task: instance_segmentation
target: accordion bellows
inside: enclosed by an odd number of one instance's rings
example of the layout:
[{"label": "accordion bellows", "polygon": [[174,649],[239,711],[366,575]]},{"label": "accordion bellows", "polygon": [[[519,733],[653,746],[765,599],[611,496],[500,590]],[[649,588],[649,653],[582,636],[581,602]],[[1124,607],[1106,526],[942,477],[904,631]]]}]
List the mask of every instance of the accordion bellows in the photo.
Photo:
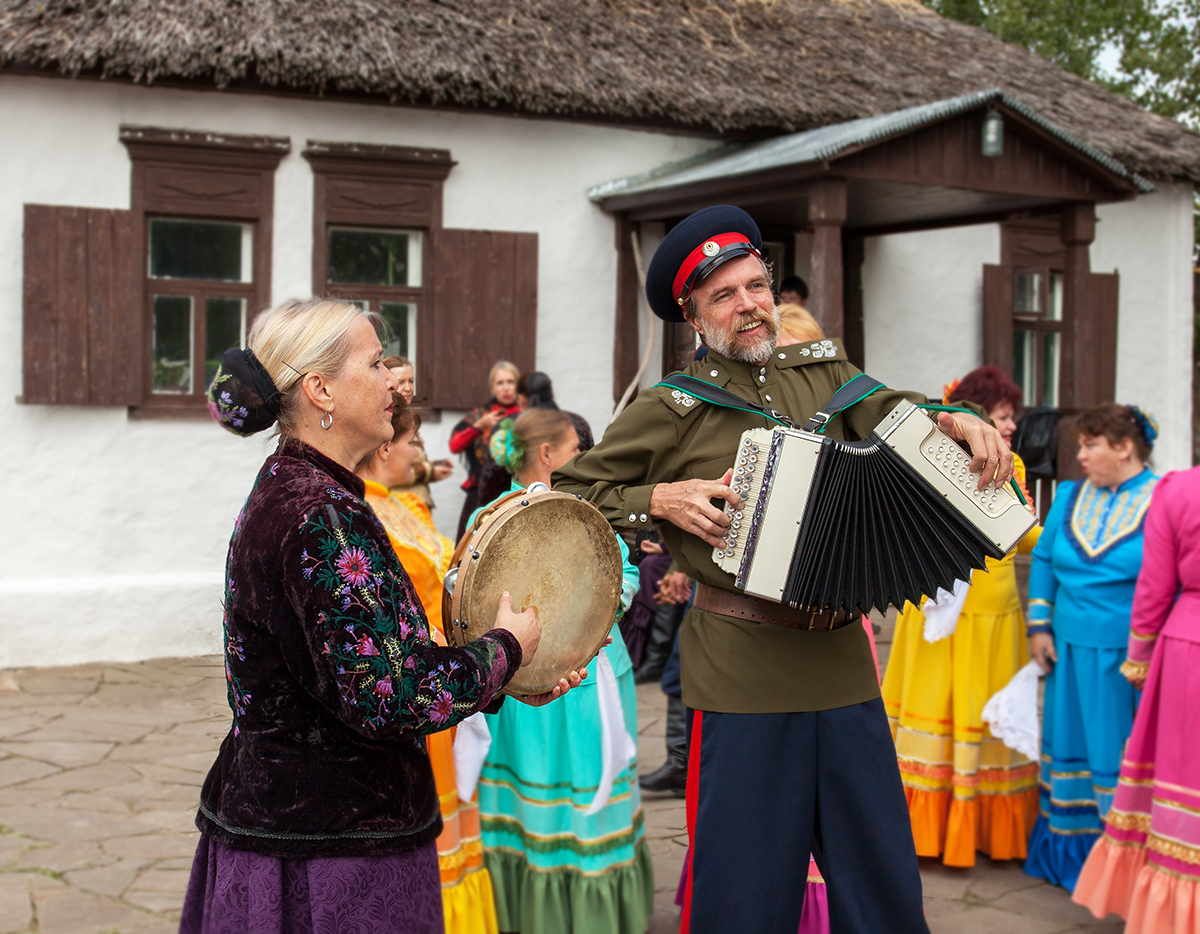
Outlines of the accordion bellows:
[{"label": "accordion bellows", "polygon": [[953,586],[956,579],[968,580],[972,570],[986,567],[986,557],[1002,558],[1037,520],[1008,486],[975,490],[980,475],[969,471],[971,456],[946,435],[920,408],[906,401],[899,403],[864,441],[848,442],[790,428],[756,429],[743,433],[732,483],[744,500],[738,512],[726,507],[732,525],[724,546],[714,549],[714,562],[737,576],[736,587],[748,593],[794,607],[853,611],[904,605]]}]

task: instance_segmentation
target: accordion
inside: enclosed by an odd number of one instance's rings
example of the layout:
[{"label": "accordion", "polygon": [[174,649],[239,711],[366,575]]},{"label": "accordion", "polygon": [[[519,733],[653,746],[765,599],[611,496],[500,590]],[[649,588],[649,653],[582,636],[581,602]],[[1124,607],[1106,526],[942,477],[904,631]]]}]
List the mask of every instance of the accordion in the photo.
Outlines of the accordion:
[{"label": "accordion", "polygon": [[971,455],[950,439],[920,407],[902,400],[863,441],[848,442],[793,428],[757,428],[742,433],[731,485],[743,500],[740,510],[724,509],[731,522],[726,540],[712,552],[715,564],[736,576],[736,587],[746,593],[793,607],[853,612],[904,604],[952,587],[956,579],[968,580],[972,570],[986,567],[986,557],[1002,558],[1038,521],[1008,485],[976,489],[980,474],[970,472]]}]

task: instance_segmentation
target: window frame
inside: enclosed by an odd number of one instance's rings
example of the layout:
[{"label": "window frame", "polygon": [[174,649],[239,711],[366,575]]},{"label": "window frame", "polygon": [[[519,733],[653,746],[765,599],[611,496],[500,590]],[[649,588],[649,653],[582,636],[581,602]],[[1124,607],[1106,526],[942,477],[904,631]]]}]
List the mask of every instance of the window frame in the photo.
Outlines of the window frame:
[{"label": "window frame", "polygon": [[[122,125],[119,138],[127,148],[132,164],[131,207],[138,233],[143,323],[142,402],[130,410],[135,417],[150,418],[208,417],[205,394],[206,299],[211,296],[245,298],[247,334],[256,315],[270,304],[274,177],[279,162],[291,149],[289,138],[211,133]],[[151,278],[149,266],[149,221],[158,218],[251,224],[253,248],[251,282],[163,278]],[[153,393],[153,304],[155,295],[187,295],[193,297],[192,346],[192,393]]]},{"label": "window frame", "polygon": [[[368,300],[375,311],[380,300],[411,303],[416,306],[416,392],[413,405],[436,420],[437,414],[430,410],[432,365],[431,346],[434,282],[432,232],[442,227],[442,184],[454,165],[449,150],[308,140],[302,155],[309,161],[314,177],[313,240],[313,294],[353,300]],[[328,282],[329,230],[339,227],[373,230],[413,231],[422,233],[420,287],[365,285]]]},{"label": "window frame", "polygon": [[[1059,336],[1058,385],[1055,392],[1054,407],[1061,405],[1064,370],[1064,358],[1067,354],[1067,344],[1072,334],[1067,325],[1065,304],[1060,296],[1059,318],[1055,319],[1048,318],[1051,277],[1058,276],[1061,280],[1064,275],[1063,270],[1050,265],[1022,265],[1012,267],[1013,284],[1012,288],[1013,302],[1010,311],[1014,336],[1017,330],[1031,331],[1035,334],[1034,347],[1034,398],[1023,400],[1024,408],[1045,405],[1043,334],[1056,332]],[[1042,311],[1039,315],[1016,310],[1017,276],[1037,273],[1041,278],[1039,289],[1039,305]],[[1009,374],[1015,381],[1015,357]]]}]

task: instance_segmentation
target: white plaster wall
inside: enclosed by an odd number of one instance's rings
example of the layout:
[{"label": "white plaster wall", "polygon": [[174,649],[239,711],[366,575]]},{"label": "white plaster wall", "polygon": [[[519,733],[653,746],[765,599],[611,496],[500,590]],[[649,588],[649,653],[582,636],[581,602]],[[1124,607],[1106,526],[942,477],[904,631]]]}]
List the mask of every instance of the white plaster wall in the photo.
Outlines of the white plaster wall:
[{"label": "white plaster wall", "polygon": [[1154,453],[1154,467],[1159,472],[1191,467],[1191,395],[1193,331],[1193,278],[1191,257],[1193,245],[1192,186],[1158,182],[1156,192],[1133,201],[1099,206],[1096,239],[1091,248],[1092,271],[1120,273],[1116,401],[1140,406],[1152,412],[1160,422],[1160,436]]},{"label": "white plaster wall", "polygon": [[[610,220],[585,198],[588,186],[689,155],[712,144],[702,140],[627,130],[495,116],[0,75],[0,124],[12,129],[0,150],[0,408],[0,465],[8,482],[0,549],[0,667],[131,659],[219,651],[221,570],[232,522],[271,443],[263,438],[239,439],[209,423],[130,421],[124,409],[18,405],[21,388],[22,204],[33,203],[128,209],[131,164],[117,136],[119,123],[290,136],[293,150],[276,172],[272,299],[311,293],[312,176],[300,153],[309,139],[449,148],[457,162],[444,187],[445,226],[539,232],[538,367],[553,377],[560,405],[586,415],[599,434],[611,416],[611,359],[616,257]],[[438,525],[452,536],[461,503],[461,470],[436,488]],[[431,455],[444,457],[450,430],[461,414],[449,412],[423,430]]]},{"label": "white plaster wall", "polygon": [[[1135,201],[1099,206],[1095,241],[1090,252],[1093,272],[1120,272],[1117,378],[1117,401],[1142,405],[1157,416],[1162,427],[1153,465],[1161,471],[1191,467],[1192,289],[1192,187],[1161,182],[1155,193],[1138,197]],[[867,239],[864,267],[864,341],[867,372],[889,385],[940,395],[942,385],[982,364],[982,265],[1000,262],[1000,226],[982,225]]]},{"label": "white plaster wall", "polygon": [[998,225],[980,225],[866,239],[863,270],[865,367],[869,374],[890,386],[918,391],[939,399],[943,384],[982,364],[982,264],[1000,262],[1000,234]]}]

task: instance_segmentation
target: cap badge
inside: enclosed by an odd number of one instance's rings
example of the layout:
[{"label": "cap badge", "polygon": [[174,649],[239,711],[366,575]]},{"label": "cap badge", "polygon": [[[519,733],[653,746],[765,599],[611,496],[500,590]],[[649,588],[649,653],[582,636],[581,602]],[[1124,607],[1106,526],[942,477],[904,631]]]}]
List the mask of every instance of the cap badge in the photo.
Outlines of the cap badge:
[{"label": "cap badge", "polygon": [[713,240],[709,240],[703,244],[702,250],[705,255],[711,257],[717,254],[721,247]]}]

